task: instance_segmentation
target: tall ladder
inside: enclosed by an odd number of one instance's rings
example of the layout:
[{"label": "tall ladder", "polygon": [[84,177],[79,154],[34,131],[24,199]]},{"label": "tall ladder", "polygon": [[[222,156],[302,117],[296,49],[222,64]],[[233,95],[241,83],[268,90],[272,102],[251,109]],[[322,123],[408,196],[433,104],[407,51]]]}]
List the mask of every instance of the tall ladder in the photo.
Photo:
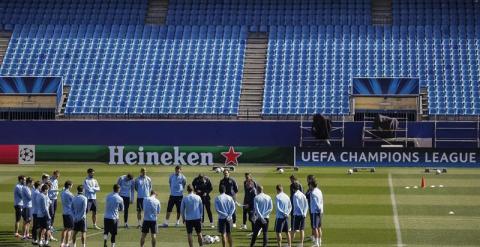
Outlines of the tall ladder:
[{"label": "tall ladder", "polygon": [[372,0],[371,12],[372,24],[375,25],[392,25],[393,23],[392,2],[392,0]]},{"label": "tall ladder", "polygon": [[169,0],[149,0],[147,16],[146,15],[145,23],[150,24],[154,24],[163,25],[166,23],[166,19],[168,11]]},{"label": "tall ladder", "polygon": [[428,91],[427,87],[421,87],[420,90],[420,95],[421,113],[420,111],[421,116],[421,120],[429,120],[429,106],[428,95]]},{"label": "tall ladder", "polygon": [[0,64],[2,64],[10,41],[12,34],[12,32],[1,31],[0,34]]},{"label": "tall ladder", "polygon": [[268,33],[256,32],[254,33],[249,33],[247,41],[244,64],[243,77],[239,106],[238,119],[261,119],[262,115],[263,100],[265,77],[267,55],[268,39]]}]

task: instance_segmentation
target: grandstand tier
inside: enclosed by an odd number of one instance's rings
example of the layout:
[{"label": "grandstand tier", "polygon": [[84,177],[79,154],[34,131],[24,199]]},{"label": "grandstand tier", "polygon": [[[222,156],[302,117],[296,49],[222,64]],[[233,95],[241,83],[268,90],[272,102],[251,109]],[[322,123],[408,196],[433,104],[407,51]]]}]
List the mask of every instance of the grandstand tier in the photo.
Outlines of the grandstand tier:
[{"label": "grandstand tier", "polygon": [[[262,115],[347,114],[353,112],[349,103],[352,78],[419,78],[421,86],[427,90],[429,114],[474,115],[480,113],[479,81],[480,67],[480,20],[476,14],[480,4],[474,0],[439,1],[433,0],[404,1],[394,0],[391,5],[393,25],[371,26],[372,0],[347,1],[269,0],[228,1],[212,0],[205,1],[175,0],[166,1],[98,0],[48,0],[42,1],[21,0],[17,1],[0,1],[0,23],[4,29],[13,31],[0,71],[1,76],[60,76],[71,89],[65,111],[66,115],[105,114],[171,115],[221,115],[238,116],[244,70],[247,37],[254,32],[269,33],[265,68],[265,84],[259,83],[258,102],[263,102]],[[166,25],[145,24],[145,20],[163,22],[160,12],[166,12]],[[149,6],[156,10],[155,14],[148,14]]]}]

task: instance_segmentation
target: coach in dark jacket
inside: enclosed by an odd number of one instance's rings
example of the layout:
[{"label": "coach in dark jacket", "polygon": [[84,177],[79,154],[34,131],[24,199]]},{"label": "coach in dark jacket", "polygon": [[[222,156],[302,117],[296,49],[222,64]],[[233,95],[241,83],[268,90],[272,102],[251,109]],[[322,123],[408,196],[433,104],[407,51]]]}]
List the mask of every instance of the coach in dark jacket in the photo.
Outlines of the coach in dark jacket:
[{"label": "coach in dark jacket", "polygon": [[[236,201],[236,195],[238,192],[238,187],[236,181],[232,178],[231,178],[228,170],[224,170],[224,178],[220,181],[219,186],[219,188],[223,186],[225,187],[225,194],[229,195],[230,196]],[[235,229],[236,225],[236,213],[234,213],[232,217],[233,221],[233,226]]]},{"label": "coach in dark jacket", "polygon": [[253,230],[253,225],[254,223],[252,219],[254,212],[254,199],[257,194],[256,185],[256,183],[251,179],[244,182],[245,189],[244,200],[243,205],[244,203],[243,212],[243,224],[242,228],[246,230],[246,221],[247,217],[252,224],[252,228]]},{"label": "coach in dark jacket", "polygon": [[[202,174],[200,174],[193,180],[192,185],[196,194],[201,197],[202,202],[205,209],[207,213],[211,226],[214,227],[210,199],[211,199],[209,193],[213,190],[212,185],[210,179]],[[202,223],[204,222],[205,214],[206,213],[203,213],[202,218]]]}]

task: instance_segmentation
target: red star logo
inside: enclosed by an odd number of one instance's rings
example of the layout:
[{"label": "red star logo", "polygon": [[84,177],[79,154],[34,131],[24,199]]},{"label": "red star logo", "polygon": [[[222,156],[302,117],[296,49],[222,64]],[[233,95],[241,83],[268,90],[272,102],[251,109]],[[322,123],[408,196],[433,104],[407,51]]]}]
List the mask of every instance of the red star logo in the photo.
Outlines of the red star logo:
[{"label": "red star logo", "polygon": [[231,164],[236,166],[237,164],[238,166],[238,157],[239,157],[243,154],[240,152],[235,152],[234,147],[230,146],[228,152],[222,152],[221,155],[226,158],[225,163],[225,165],[229,165]]}]

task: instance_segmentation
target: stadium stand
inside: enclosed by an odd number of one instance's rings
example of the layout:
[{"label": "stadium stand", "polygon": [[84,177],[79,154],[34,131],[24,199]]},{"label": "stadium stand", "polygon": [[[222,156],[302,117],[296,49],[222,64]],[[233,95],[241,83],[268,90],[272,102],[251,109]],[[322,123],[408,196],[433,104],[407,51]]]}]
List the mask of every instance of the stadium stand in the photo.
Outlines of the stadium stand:
[{"label": "stadium stand", "polygon": [[[318,113],[333,115],[350,113],[349,97],[351,80],[355,77],[419,77],[423,90],[427,90],[429,114],[475,115],[480,113],[479,81],[480,63],[480,18],[476,13],[480,7],[476,0],[439,1],[435,0],[393,0],[392,4],[368,0],[350,1],[346,0],[302,1],[284,0],[249,0],[245,1],[219,0],[169,0],[160,0],[54,0],[36,1],[30,0],[0,1],[0,18],[3,29],[14,30],[0,70],[2,76],[61,76],[71,89],[66,106],[66,114],[73,115],[95,114],[184,115],[239,115],[240,94],[245,87],[247,36],[268,34],[264,85],[257,82],[253,85],[256,104],[263,101],[262,113],[266,116],[279,115],[298,115]],[[372,11],[375,7],[379,9],[378,23],[390,23],[393,16],[393,25],[372,26]],[[144,22],[162,24],[165,20],[161,13],[167,14],[165,26],[151,25]],[[254,69],[265,68],[261,64]],[[148,12],[149,5],[154,11]]]},{"label": "stadium stand", "polygon": [[270,32],[264,107],[264,114],[310,114],[318,112],[328,114],[345,114],[349,112],[349,87],[352,77],[402,77],[406,78],[419,77],[424,86],[429,87],[430,114],[454,114],[471,115],[480,113],[480,101],[478,88],[480,55],[478,51],[480,47],[480,26],[446,26],[300,26],[272,27]]},{"label": "stadium stand", "polygon": [[371,17],[370,12],[371,11],[370,0],[360,0],[356,1],[344,0],[327,0],[323,1],[301,0],[248,0],[244,1],[224,0],[208,0],[204,1],[190,0],[170,0],[167,22],[170,25],[241,25],[254,26],[254,30],[260,26],[260,30],[266,31],[267,26],[284,25],[369,25]]},{"label": "stadium stand", "polygon": [[460,25],[476,25],[480,24],[480,17],[478,13],[480,10],[480,3],[476,0],[460,0],[450,1],[428,0],[393,0],[393,17],[395,25],[453,25],[451,26]]},{"label": "stadium stand", "polygon": [[235,26],[183,26],[119,25],[108,26],[100,25],[26,25],[16,27],[0,72],[3,75],[46,75],[63,76],[65,82],[72,87],[67,106],[66,114],[204,114],[237,115],[246,37],[247,33],[245,27]]},{"label": "stadium stand", "polygon": [[10,30],[17,24],[27,24],[46,25],[51,24],[55,25],[76,24],[122,24],[126,25],[133,24],[143,24],[146,16],[148,0],[106,0],[102,1],[90,0],[44,0],[40,1],[34,0],[2,0],[0,3],[0,20],[5,29]]}]

